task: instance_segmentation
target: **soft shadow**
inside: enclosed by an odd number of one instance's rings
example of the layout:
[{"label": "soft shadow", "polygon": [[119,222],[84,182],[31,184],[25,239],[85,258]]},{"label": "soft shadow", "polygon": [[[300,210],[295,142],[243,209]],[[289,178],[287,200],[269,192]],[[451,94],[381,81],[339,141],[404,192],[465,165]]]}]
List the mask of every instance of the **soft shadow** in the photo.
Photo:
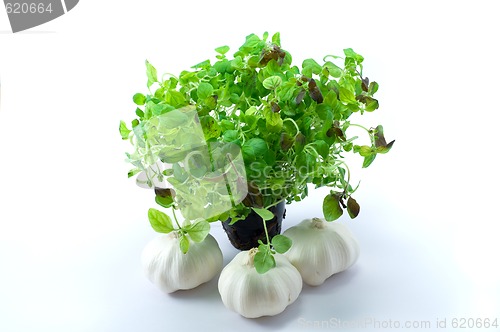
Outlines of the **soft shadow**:
[{"label": "soft shadow", "polygon": [[274,316],[266,316],[258,318],[252,319],[248,319],[249,322],[256,325],[259,329],[264,330],[268,330],[272,331],[279,330],[283,329],[283,327],[295,323],[296,319],[300,316],[303,303],[301,296],[299,295],[298,299],[293,303],[287,307],[285,309],[282,313]]},{"label": "soft shadow", "polygon": [[322,285],[314,286],[304,285],[303,290],[301,294],[308,303],[322,303],[325,305],[315,306],[314,317],[333,317],[333,315],[347,318],[352,317],[353,313],[364,312],[366,304],[360,301],[360,297],[353,295],[361,292],[355,286],[357,277],[366,272],[356,264],[347,270],[334,275],[327,279]]}]

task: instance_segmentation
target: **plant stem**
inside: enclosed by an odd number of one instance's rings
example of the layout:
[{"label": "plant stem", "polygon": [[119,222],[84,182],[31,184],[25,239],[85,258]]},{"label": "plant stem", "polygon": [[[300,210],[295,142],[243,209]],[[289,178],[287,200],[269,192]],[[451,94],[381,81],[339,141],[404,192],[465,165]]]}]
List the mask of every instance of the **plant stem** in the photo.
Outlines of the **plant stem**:
[{"label": "plant stem", "polygon": [[171,77],[176,78],[174,79],[179,80],[178,77],[177,78],[174,74],[168,73],[164,73],[161,78],[162,79],[162,83],[166,80],[163,78],[167,75],[169,75]]},{"label": "plant stem", "polygon": [[335,162],[337,162],[345,166],[345,167],[347,171],[347,175],[348,177],[347,182],[349,185],[351,176],[350,170],[346,162],[342,160],[336,159]]},{"label": "plant stem", "polygon": [[173,207],[172,206],[172,210],[174,218],[174,219],[179,229],[181,229],[181,227],[177,219],[175,212],[175,208]]},{"label": "plant stem", "polygon": [[278,201],[273,203],[266,207],[265,208],[265,209],[269,209],[269,208],[277,205],[283,201],[285,200],[283,199],[282,199]]},{"label": "plant stem", "polygon": [[358,127],[363,129],[369,133],[370,133],[370,130],[363,126],[362,125],[350,123],[350,126],[353,126]]},{"label": "plant stem", "polygon": [[343,57],[332,55],[327,55],[323,57],[323,61],[326,62],[326,59],[330,57],[331,58],[334,60],[341,59],[343,59]]},{"label": "plant stem", "polygon": [[266,220],[262,218],[263,222],[264,229],[266,237],[267,245],[267,246],[270,251],[270,241],[267,229],[267,225]]},{"label": "plant stem", "polygon": [[291,121],[294,125],[297,131],[295,135],[296,137],[300,132],[299,128],[297,124],[293,119],[289,118],[285,118],[283,121],[283,122],[286,121]]},{"label": "plant stem", "polygon": [[[311,147],[313,146],[309,144],[304,147],[304,150],[308,152],[312,155],[317,158],[319,157],[319,153],[317,151],[314,147]],[[312,149],[314,153],[311,153],[311,151],[308,151]]]}]

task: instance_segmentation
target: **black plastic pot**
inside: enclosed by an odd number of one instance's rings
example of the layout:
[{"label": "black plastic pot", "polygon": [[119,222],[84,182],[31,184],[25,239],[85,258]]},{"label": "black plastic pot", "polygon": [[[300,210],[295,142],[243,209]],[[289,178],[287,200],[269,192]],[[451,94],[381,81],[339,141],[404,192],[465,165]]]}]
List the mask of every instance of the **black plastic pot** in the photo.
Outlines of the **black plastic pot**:
[{"label": "black plastic pot", "polygon": [[[258,246],[258,240],[262,240],[265,244],[267,242],[264,228],[262,218],[252,210],[246,219],[238,221],[230,226],[231,218],[222,223],[224,229],[232,245],[239,250],[248,250]],[[285,205],[284,201],[268,209],[276,216],[274,218],[266,222],[270,240],[275,235],[280,234],[281,231],[282,221],[285,217],[286,212]]]}]

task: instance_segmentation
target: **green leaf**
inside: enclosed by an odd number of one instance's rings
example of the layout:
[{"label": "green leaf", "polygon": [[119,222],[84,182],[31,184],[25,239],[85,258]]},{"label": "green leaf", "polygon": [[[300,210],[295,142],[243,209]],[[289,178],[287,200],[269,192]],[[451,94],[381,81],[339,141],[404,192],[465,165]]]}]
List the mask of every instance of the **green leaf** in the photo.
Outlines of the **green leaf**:
[{"label": "green leaf", "polygon": [[371,112],[379,108],[379,105],[378,100],[375,99],[370,97],[367,97],[366,102],[366,111]]},{"label": "green leaf", "polygon": [[157,71],[146,59],[146,72],[148,80],[147,85],[148,88],[152,86],[151,85],[158,81],[157,75]]},{"label": "green leaf", "polygon": [[291,135],[286,132],[282,132],[281,134],[279,143],[282,150],[286,152],[287,151],[292,147],[294,143],[294,139]]},{"label": "green leaf", "polygon": [[303,149],[305,145],[306,139],[305,135],[300,132],[296,135],[295,140],[295,149],[297,154],[299,154]]},{"label": "green leaf", "polygon": [[285,102],[292,99],[297,88],[296,83],[290,82],[285,82],[281,87],[279,91],[278,96],[279,100]]},{"label": "green leaf", "polygon": [[162,116],[164,120],[163,122],[162,120],[162,125],[166,129],[170,129],[177,128],[183,126],[187,124],[189,119],[188,115],[177,109],[176,109],[169,111]]},{"label": "green leaf", "polygon": [[230,47],[226,45],[227,46],[221,46],[216,48],[215,51],[220,54],[226,54],[230,49]]},{"label": "green leaf", "polygon": [[212,95],[213,95],[213,89],[212,85],[208,83],[202,82],[198,87],[197,92],[199,100],[203,100]]},{"label": "green leaf", "polygon": [[167,94],[165,99],[167,103],[173,106],[173,108],[177,108],[187,105],[186,100],[184,94],[178,91],[174,90],[169,90]]},{"label": "green leaf", "polygon": [[224,132],[222,136],[223,136],[223,140],[226,142],[231,142],[236,141],[239,137],[239,132],[236,130],[228,130]]},{"label": "green leaf", "polygon": [[355,145],[354,147],[354,151],[355,153],[359,153],[361,156],[365,157],[370,155],[374,153],[373,152],[372,147],[365,145],[361,146]]},{"label": "green leaf", "polygon": [[262,138],[254,137],[245,142],[245,145],[248,146],[252,147],[252,148],[255,152],[255,153],[260,155],[265,153],[267,151],[267,147],[266,140],[265,142]]},{"label": "green leaf", "polygon": [[226,131],[227,130],[234,130],[236,128],[235,123],[235,122],[225,119],[222,119],[220,122],[220,123],[222,130]]},{"label": "green leaf", "polygon": [[205,116],[200,117],[200,121],[203,131],[205,139],[208,140],[212,138],[217,138],[219,137],[221,133],[221,129],[218,123],[214,118],[209,115],[205,115]]},{"label": "green leaf", "polygon": [[390,151],[395,141],[394,140],[389,143],[386,143],[386,142],[383,131],[383,127],[379,124],[376,128],[374,135],[375,141],[376,153],[380,153],[384,154]]},{"label": "green leaf", "polygon": [[[272,150],[267,150],[265,154],[263,155],[263,159],[266,163],[267,165],[272,166],[275,164],[276,160],[276,152]],[[278,178],[275,180],[279,181],[283,180],[284,182],[284,179],[280,179]]]},{"label": "green leaf", "polygon": [[242,52],[247,53],[251,52],[256,46],[258,46],[261,40],[260,39],[257,35],[253,34],[247,35],[245,43],[241,46],[239,50]]},{"label": "green leaf", "polygon": [[173,175],[173,169],[166,169],[161,173],[165,176],[169,176]]},{"label": "green leaf", "polygon": [[261,252],[266,253],[264,252],[269,252],[269,248],[268,248],[267,244],[264,244],[259,238],[258,242],[259,246],[258,244],[258,250]]},{"label": "green leaf", "polygon": [[158,210],[151,208],[148,211],[148,218],[152,227],[156,232],[163,233],[169,233],[174,230],[170,217],[164,213]]},{"label": "green leaf", "polygon": [[249,57],[247,63],[248,67],[253,68],[255,68],[259,66],[260,56],[256,55]]},{"label": "green leaf", "polygon": [[182,235],[179,241],[179,243],[180,249],[183,254],[185,254],[188,252],[190,244],[189,240],[186,235]]},{"label": "green leaf", "polygon": [[316,167],[316,158],[314,155],[303,150],[303,151],[298,154],[297,156],[296,163],[296,167],[298,171],[299,175],[306,177],[314,171]]},{"label": "green leaf", "polygon": [[245,112],[245,115],[250,116],[255,114],[256,112],[257,114],[257,108],[254,106],[249,107]]},{"label": "green leaf", "polygon": [[245,65],[244,66],[243,58],[242,60],[241,56],[237,56],[230,62],[232,67],[236,69],[240,69],[239,70],[243,69]]},{"label": "green leaf", "polygon": [[281,46],[280,35],[279,31],[278,33],[277,31],[272,37],[272,43],[278,46]]},{"label": "green leaf", "polygon": [[146,97],[141,93],[136,93],[133,97],[133,102],[138,105],[144,105],[146,101]]},{"label": "green leaf", "polygon": [[269,220],[273,219],[275,217],[273,213],[266,209],[261,208],[257,208],[253,207],[252,208],[262,219],[266,221]]},{"label": "green leaf", "polygon": [[360,211],[360,207],[356,200],[354,198],[350,197],[349,197],[347,201],[347,209],[349,216],[353,219],[357,217]]},{"label": "green leaf", "polygon": [[202,165],[196,168],[191,168],[189,169],[189,173],[194,177],[200,179],[204,177],[208,171],[208,168],[204,165]]},{"label": "green leaf", "polygon": [[368,93],[371,95],[375,94],[378,90],[379,86],[378,83],[373,81],[374,82],[370,82],[368,90]]},{"label": "green leaf", "polygon": [[206,68],[204,67],[209,67],[210,65],[210,60],[207,60],[203,61],[191,67],[192,68],[197,69]]},{"label": "green leaf", "polygon": [[141,169],[132,169],[134,170],[130,170],[127,175],[128,175],[128,178],[132,177],[137,174],[141,172]]},{"label": "green leaf", "polygon": [[267,78],[262,82],[262,83],[265,88],[269,90],[274,90],[279,87],[282,83],[282,81],[281,77],[277,76],[272,76]]},{"label": "green leaf", "polygon": [[366,168],[369,167],[376,157],[376,153],[373,153],[365,157],[363,163],[362,168]]},{"label": "green leaf", "polygon": [[136,108],[136,112],[135,112],[138,117],[142,120],[143,119],[145,115],[143,111],[140,108]]},{"label": "green leaf", "polygon": [[353,58],[359,65],[362,61],[363,63],[364,58],[360,55],[353,51],[352,48],[346,48],[348,49],[344,49],[344,53],[346,57],[351,58]]},{"label": "green leaf", "polygon": [[165,89],[162,87],[158,88],[154,93],[154,97],[159,99],[163,99],[165,93]]},{"label": "green leaf", "polygon": [[301,72],[302,72],[302,75],[308,78],[312,78],[313,73],[312,72],[312,67],[304,67]]},{"label": "green leaf", "polygon": [[[172,110],[174,109],[174,107],[168,104],[160,103],[161,104],[148,103],[148,106],[151,110],[152,114],[157,116],[163,114],[167,113]],[[168,116],[172,116],[175,114],[171,114]]]},{"label": "green leaf", "polygon": [[173,198],[170,196],[164,197],[157,195],[155,197],[155,202],[161,206],[165,208],[170,208],[173,204]]},{"label": "green leaf", "polygon": [[280,131],[282,127],[283,123],[283,121],[279,113],[275,113],[271,111],[266,113],[266,124],[268,125],[268,129],[274,132]]},{"label": "green leaf", "polygon": [[384,154],[390,151],[395,141],[396,140],[393,140],[385,146],[381,146],[376,148],[376,152],[379,153]]},{"label": "green leaf", "polygon": [[292,244],[292,240],[289,238],[283,235],[277,234],[279,235],[276,235],[272,238],[271,243],[273,247],[278,253],[282,254],[289,250]]},{"label": "green leaf", "polygon": [[[169,188],[163,188],[155,187],[154,190],[156,195],[162,197],[174,197],[172,196],[176,193],[175,192],[173,189]],[[173,173],[174,172],[170,169],[163,171],[164,175],[172,175]],[[170,172],[167,172],[168,171]]]},{"label": "green leaf", "polygon": [[327,69],[329,74],[330,75],[335,78],[337,78],[341,77],[342,73],[342,69],[333,63],[329,61],[322,66]]},{"label": "green leaf", "polygon": [[122,139],[124,140],[128,139],[129,135],[131,131],[131,130],[128,129],[124,121],[120,121],[119,129]]},{"label": "green leaf", "polygon": [[185,170],[177,163],[174,163],[172,167],[173,167],[173,174],[174,178],[182,183],[186,180],[189,176]]},{"label": "green leaf", "polygon": [[132,123],[133,127],[132,130],[133,130],[135,137],[137,140],[137,145],[142,148],[145,147],[145,143],[144,138],[145,134],[144,133],[143,124],[136,124],[134,127],[134,122]]},{"label": "green leaf", "polygon": [[317,152],[325,159],[328,157],[329,153],[329,146],[325,141],[321,140],[317,140],[312,144]]},{"label": "green leaf", "polygon": [[305,59],[302,64],[302,68],[305,69],[307,68],[308,73],[318,74],[321,73],[322,69],[322,67],[313,59]]},{"label": "green leaf", "polygon": [[254,265],[256,269],[256,270],[259,274],[263,274],[265,273],[276,266],[276,263],[274,257],[268,252],[262,252],[260,251],[255,254],[254,259]]},{"label": "green leaf", "polygon": [[226,73],[226,72],[230,71],[231,67],[231,62],[226,59],[223,60],[215,62],[213,68],[218,72],[222,74]]},{"label": "green leaf", "polygon": [[335,195],[329,194],[324,198],[323,205],[323,213],[326,221],[333,221],[338,219],[343,213],[342,207],[340,205],[339,198]]},{"label": "green leaf", "polygon": [[353,92],[346,88],[341,86],[339,89],[339,98],[342,102],[349,103],[356,103],[356,100]]},{"label": "green leaf", "polygon": [[263,139],[254,137],[244,143],[243,148],[247,149],[245,150],[251,149],[252,153],[256,156],[262,156],[268,149],[266,142]]},{"label": "green leaf", "polygon": [[200,220],[192,224],[185,228],[184,229],[194,242],[202,242],[210,232],[210,223],[205,220]]},{"label": "green leaf", "polygon": [[382,125],[378,125],[375,130],[374,136],[375,138],[375,146],[378,147],[384,147],[387,145],[384,134],[383,127]]}]

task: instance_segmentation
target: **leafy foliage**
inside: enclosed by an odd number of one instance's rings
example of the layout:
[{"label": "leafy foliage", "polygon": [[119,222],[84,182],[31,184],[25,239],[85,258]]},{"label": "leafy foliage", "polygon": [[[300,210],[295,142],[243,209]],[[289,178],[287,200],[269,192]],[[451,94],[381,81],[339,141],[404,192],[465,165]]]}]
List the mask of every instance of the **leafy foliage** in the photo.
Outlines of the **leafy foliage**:
[{"label": "leafy foliage", "polygon": [[289,250],[292,244],[292,240],[286,236],[278,234],[273,237],[271,241],[269,241],[269,237],[266,225],[266,221],[271,220],[275,217],[273,213],[266,209],[252,207],[252,208],[262,219],[266,237],[266,243],[264,243],[260,240],[257,242],[259,243],[258,250],[254,258],[254,265],[258,273],[262,274],[266,272],[277,265],[273,256],[276,252],[282,254]]},{"label": "leafy foliage", "polygon": [[[351,115],[375,111],[380,105],[374,96],[380,86],[363,75],[363,57],[350,48],[345,49],[343,56],[328,55],[320,62],[313,59],[305,59],[300,66],[292,64],[292,55],[282,48],[280,34],[276,33],[270,38],[266,32],[262,38],[251,33],[232,56],[228,56],[230,48],[226,45],[215,48],[215,60],[206,59],[179,74],[158,76],[156,69],[146,60],[146,83],[149,93],[137,93],[133,96],[136,117],[131,124],[130,130],[122,120],[119,130],[122,138],[131,140],[135,151],[126,155],[133,167],[128,176],[148,171],[147,185],[153,187],[156,179],[160,181],[166,180],[177,191],[175,196],[156,193],[156,202],[163,207],[182,208],[187,220],[195,220],[202,211],[196,209],[197,205],[212,206],[195,201],[205,196],[216,195],[216,199],[233,203],[230,208],[207,220],[211,221],[232,219],[233,223],[245,218],[253,208],[265,220],[271,217],[267,208],[284,200],[288,203],[304,199],[308,194],[308,183],[317,187],[327,186],[333,189],[323,200],[323,212],[327,221],[337,220],[346,209],[351,218],[355,218],[361,209],[352,195],[358,187],[351,186],[349,169],[342,155],[348,152],[359,154],[363,159],[363,167],[369,167],[377,155],[387,153],[395,142],[386,143],[382,125],[368,129],[349,120]],[[177,185],[193,179],[201,179],[212,170],[201,167],[188,168],[180,162],[187,156],[180,151],[180,145],[186,151],[200,143],[200,139],[208,143],[233,144],[241,149],[245,169],[236,174],[246,174],[245,183],[236,175],[232,181],[236,186],[224,193],[224,188],[203,192],[203,187],[195,194],[178,190]],[[264,271],[271,264],[272,250],[283,251],[286,241],[278,237],[272,245],[268,242],[256,258]],[[355,137],[349,137],[347,131],[352,125],[365,129],[370,139],[370,145],[354,145]],[[248,186],[248,195],[242,200],[235,199],[234,194],[241,185]],[[157,162],[171,163],[171,168],[151,172]],[[203,132],[193,134],[190,126],[199,122]],[[186,117],[185,109],[195,109],[197,119]],[[222,179],[222,173],[212,179]],[[168,113],[168,121],[161,120]]]},{"label": "leafy foliage", "polygon": [[[210,232],[210,226],[208,222],[204,220],[197,220],[193,223],[187,222],[181,227],[175,218],[177,225],[177,228],[173,226],[171,218],[166,214],[158,210],[151,208],[148,212],[148,218],[153,229],[160,233],[169,233],[175,231],[180,238],[179,244],[181,250],[185,255],[189,248],[190,240],[197,242],[202,242]],[[175,211],[173,216],[175,217]]]}]

